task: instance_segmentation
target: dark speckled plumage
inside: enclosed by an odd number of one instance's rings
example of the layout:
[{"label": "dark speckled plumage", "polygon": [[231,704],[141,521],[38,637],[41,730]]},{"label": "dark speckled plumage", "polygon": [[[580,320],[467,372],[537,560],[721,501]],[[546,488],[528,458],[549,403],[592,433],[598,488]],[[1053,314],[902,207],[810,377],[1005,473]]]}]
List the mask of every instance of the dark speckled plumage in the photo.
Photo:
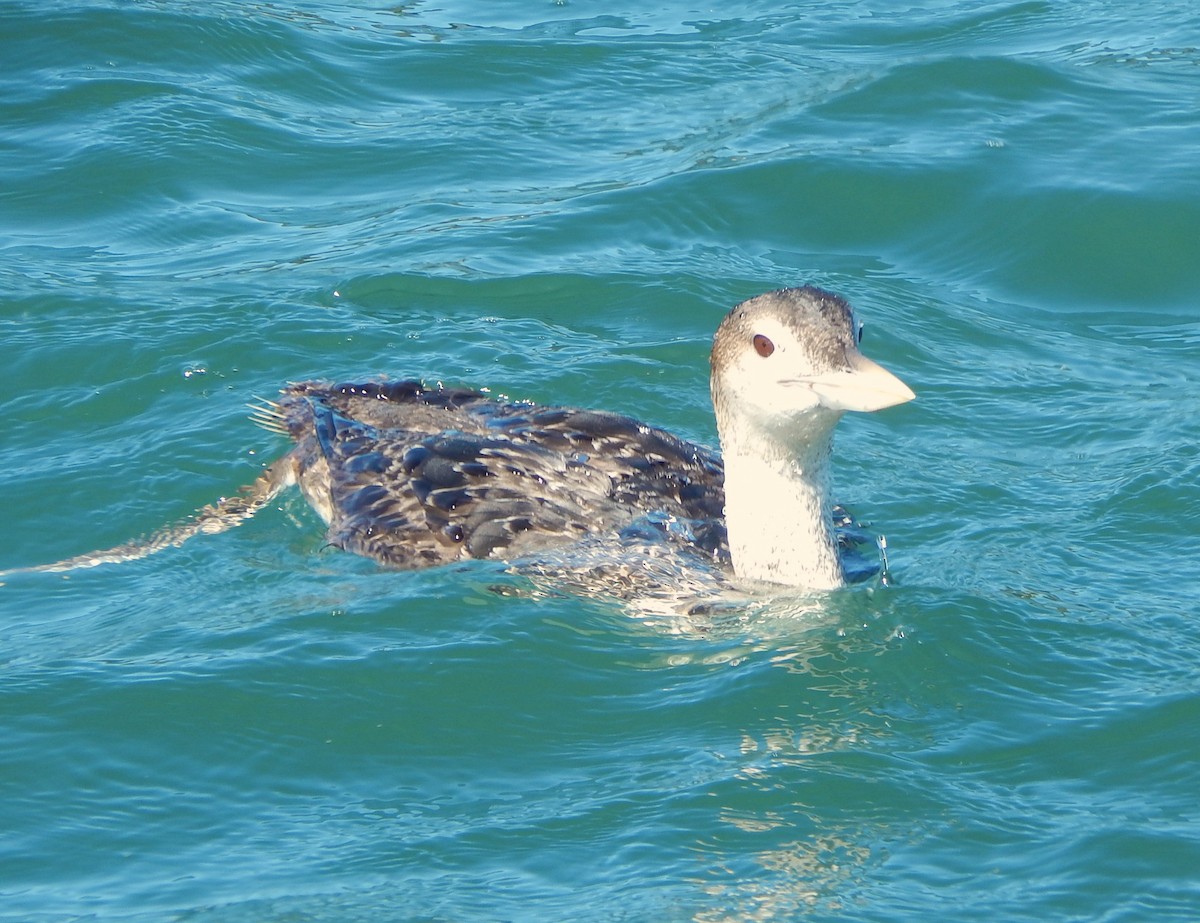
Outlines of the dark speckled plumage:
[{"label": "dark speckled plumage", "polygon": [[[297,484],[329,524],[330,543],[394,567],[411,568],[436,565],[468,557],[509,559],[598,532],[617,530],[651,509],[686,520],[720,520],[723,502],[721,461],[714,453],[618,414],[496,401],[477,391],[426,387],[416,381],[335,384],[308,382],[288,386],[263,421],[289,433],[297,444],[289,456]],[[721,557],[724,531],[707,530],[708,551]]]}]

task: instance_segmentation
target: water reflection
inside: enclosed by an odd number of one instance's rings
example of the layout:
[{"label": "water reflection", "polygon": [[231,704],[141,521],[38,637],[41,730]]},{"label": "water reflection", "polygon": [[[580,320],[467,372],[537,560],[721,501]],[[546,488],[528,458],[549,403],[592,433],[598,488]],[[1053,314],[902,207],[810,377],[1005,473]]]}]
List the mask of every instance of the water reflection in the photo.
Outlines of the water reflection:
[{"label": "water reflection", "polygon": [[896,839],[911,835],[922,823],[900,831],[886,819],[912,798],[912,765],[892,748],[909,746],[912,718],[902,705],[904,691],[892,685],[904,672],[910,646],[906,631],[871,594],[861,589],[839,596],[788,601],[710,625],[704,636],[719,649],[704,653],[697,647],[692,665],[722,663],[745,670],[744,682],[725,684],[717,707],[741,729],[734,748],[724,755],[731,767],[727,775],[710,786],[714,833],[699,837],[693,847],[701,871],[693,881],[708,903],[693,918],[704,923],[727,920],[791,920],[803,913],[847,913]]}]

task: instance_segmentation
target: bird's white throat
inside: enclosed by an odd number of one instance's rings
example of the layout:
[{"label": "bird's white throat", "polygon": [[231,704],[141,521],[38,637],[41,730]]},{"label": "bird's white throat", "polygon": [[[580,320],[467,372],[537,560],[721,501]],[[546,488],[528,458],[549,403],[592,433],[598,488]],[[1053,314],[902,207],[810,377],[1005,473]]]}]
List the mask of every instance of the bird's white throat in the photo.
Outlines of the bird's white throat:
[{"label": "bird's white throat", "polygon": [[815,414],[801,444],[780,443],[773,435],[733,425],[722,427],[725,474],[725,517],[731,556],[736,573],[742,578],[819,589],[842,587],[845,581],[832,520],[831,475],[830,464],[832,431],[840,414],[821,410]]}]

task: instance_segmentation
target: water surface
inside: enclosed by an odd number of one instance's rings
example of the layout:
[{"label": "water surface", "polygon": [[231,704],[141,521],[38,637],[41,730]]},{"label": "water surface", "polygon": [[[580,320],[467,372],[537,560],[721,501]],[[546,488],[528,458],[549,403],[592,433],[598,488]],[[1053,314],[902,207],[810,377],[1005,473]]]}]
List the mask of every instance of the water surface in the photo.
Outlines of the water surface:
[{"label": "water surface", "polygon": [[895,586],[857,586],[808,603],[751,607],[695,629],[575,597],[495,593],[509,578],[493,563],[398,575],[324,548],[320,522],[293,493],[240,529],[133,563],[62,576],[14,575],[0,589],[0,914],[13,920],[788,919],[1191,920],[1199,916],[1200,629],[1194,619],[1200,524],[1200,173],[1200,19],[1189,2],[855,3],[729,4],[450,3],[0,3],[0,506],[0,568],[43,563],[144,534],[246,484],[284,445],[246,420],[246,403],[296,379],[421,376],[535,400],[619,410],[712,445],[705,358],[713,327],[732,303],[783,284],[816,283],[849,297],[866,323],[865,350],[915,387],[916,403],[842,423],[837,450],[837,498],[888,539]]}]

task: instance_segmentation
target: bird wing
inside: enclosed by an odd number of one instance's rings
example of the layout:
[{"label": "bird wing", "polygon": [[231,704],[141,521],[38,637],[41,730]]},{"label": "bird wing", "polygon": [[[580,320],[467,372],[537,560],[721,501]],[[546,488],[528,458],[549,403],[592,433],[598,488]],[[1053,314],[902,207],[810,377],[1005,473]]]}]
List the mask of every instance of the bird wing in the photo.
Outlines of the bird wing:
[{"label": "bird wing", "polygon": [[426,388],[416,382],[329,385],[312,381],[288,387],[275,415],[296,440],[297,481],[329,521],[330,543],[395,567],[417,568],[469,557],[509,558],[622,526],[642,514],[655,511],[690,519],[720,519],[723,502],[720,462],[711,452],[620,415],[565,408],[503,403],[466,389]]}]

